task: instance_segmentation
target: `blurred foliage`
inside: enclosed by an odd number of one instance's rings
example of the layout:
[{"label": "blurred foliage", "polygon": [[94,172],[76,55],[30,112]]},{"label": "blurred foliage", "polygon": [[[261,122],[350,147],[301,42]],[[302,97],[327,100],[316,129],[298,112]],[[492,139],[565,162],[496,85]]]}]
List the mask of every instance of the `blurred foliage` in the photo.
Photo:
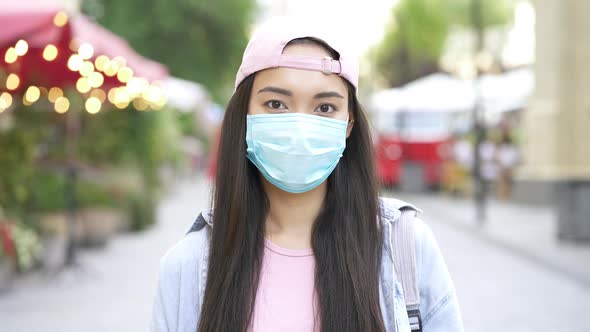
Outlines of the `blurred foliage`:
[{"label": "blurred foliage", "polygon": [[0,205],[8,216],[15,215],[21,217],[36,188],[32,186],[37,170],[35,161],[40,151],[46,143],[51,141],[51,137],[55,134],[51,125],[42,125],[54,122],[54,114],[47,112],[40,112],[35,107],[19,109],[11,114],[10,118],[5,114],[3,120],[12,122],[11,128],[3,129],[0,133],[0,167]]},{"label": "blurred foliage", "polygon": [[[66,192],[67,180],[65,175],[55,172],[41,170],[35,174],[29,186],[36,188],[31,193],[29,201],[25,203],[29,212],[57,212],[67,210]],[[75,183],[76,202],[77,208],[96,207],[124,207],[118,197],[112,194],[111,190],[106,186],[91,180],[79,179]]]},{"label": "blurred foliage", "polygon": [[138,231],[142,230],[155,223],[156,219],[156,210],[153,208],[156,204],[155,200],[150,196],[136,194],[130,196],[128,202],[128,211],[132,230]]},{"label": "blurred foliage", "polygon": [[[73,105],[69,113],[62,115],[47,110],[47,105],[37,103],[31,106],[17,105],[15,110],[3,116],[4,125],[0,133],[0,205],[7,217],[22,221],[35,227],[35,216],[40,213],[64,211],[68,208],[67,195],[68,180],[66,174],[68,160],[75,160],[82,168],[73,188],[77,208],[96,207],[109,207],[126,209],[131,217],[137,216],[136,201],[151,203],[142,205],[144,216],[154,215],[160,187],[158,171],[163,164],[176,162],[180,156],[179,143],[180,131],[175,112],[169,110],[141,112],[132,109],[122,110],[104,110],[94,116],[80,110],[80,106]],[[106,172],[115,169],[123,169],[139,174],[140,188],[127,185],[124,180],[114,184],[103,180]],[[80,134],[73,137],[67,135],[66,124],[72,115],[79,118]],[[152,217],[142,222],[146,225],[154,222]],[[68,154],[68,146],[74,146],[73,153]]]},{"label": "blurred foliage", "polygon": [[168,110],[145,112],[139,112],[132,109],[125,110],[108,110],[95,115],[91,115],[84,112],[82,117],[83,133],[79,140],[79,158],[86,163],[93,165],[130,165],[138,168],[143,176],[148,190],[155,190],[158,186],[158,170],[160,165],[166,162],[175,162],[180,156],[178,145],[180,138],[180,130],[174,111]]},{"label": "blurred foliage", "polygon": [[182,135],[189,136],[196,136],[200,134],[200,131],[198,130],[196,125],[195,114],[191,112],[178,112],[177,116],[177,120],[179,124]]},{"label": "blurred foliage", "polygon": [[[372,56],[376,64],[376,72],[391,86],[398,86],[434,72],[438,71],[438,61],[443,52],[446,40],[452,27],[456,26],[470,28],[472,24],[472,0],[401,0],[399,4],[392,9],[393,22],[387,28],[382,41],[372,52]],[[514,7],[514,0],[481,0],[482,24],[484,28],[507,24],[511,20]]]},{"label": "blurred foliage", "polygon": [[197,0],[82,0],[82,11],[96,18],[99,23],[128,40],[132,47],[142,54],[166,65],[171,75],[205,84],[217,101],[224,102],[231,89],[235,73],[239,65],[242,53],[247,42],[247,36],[256,6],[256,0],[219,0],[213,1]]},{"label": "blurred foliage", "polygon": [[11,234],[13,243],[16,250],[16,256],[17,268],[19,272],[24,272],[32,268],[39,259],[40,258],[42,249],[39,237],[33,229],[21,223],[16,223],[11,229]]}]

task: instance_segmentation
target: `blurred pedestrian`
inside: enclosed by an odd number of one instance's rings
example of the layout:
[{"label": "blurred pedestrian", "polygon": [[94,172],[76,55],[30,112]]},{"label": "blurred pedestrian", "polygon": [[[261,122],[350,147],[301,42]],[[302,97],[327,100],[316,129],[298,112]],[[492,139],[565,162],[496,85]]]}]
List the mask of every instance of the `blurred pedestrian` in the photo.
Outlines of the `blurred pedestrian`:
[{"label": "blurred pedestrian", "polygon": [[283,22],[278,25],[260,29],[250,40],[237,75],[235,92],[227,107],[221,130],[212,210],[201,213],[186,237],[171,249],[162,259],[152,327],[153,331],[372,331],[463,331],[453,284],[430,228],[416,216],[417,208],[397,200],[379,198],[368,121],[358,101],[358,63],[347,51],[320,31]]},{"label": "blurred pedestrian", "polygon": [[484,186],[484,192],[486,193],[490,192],[495,184],[498,174],[498,167],[496,157],[496,145],[492,139],[488,136],[481,144],[479,150],[480,157],[481,163],[481,174]]},{"label": "blurred pedestrian", "polygon": [[520,160],[519,152],[512,140],[509,132],[504,132],[501,142],[497,145],[496,152],[496,157],[498,169],[498,178],[496,190],[497,197],[500,199],[508,199],[512,196],[513,175],[514,169],[518,164]]},{"label": "blurred pedestrian", "polygon": [[456,134],[451,142],[451,149],[449,158],[445,164],[444,179],[445,187],[447,191],[454,195],[461,196],[467,195],[469,193],[470,173],[473,161],[473,149],[470,143],[464,135]]}]

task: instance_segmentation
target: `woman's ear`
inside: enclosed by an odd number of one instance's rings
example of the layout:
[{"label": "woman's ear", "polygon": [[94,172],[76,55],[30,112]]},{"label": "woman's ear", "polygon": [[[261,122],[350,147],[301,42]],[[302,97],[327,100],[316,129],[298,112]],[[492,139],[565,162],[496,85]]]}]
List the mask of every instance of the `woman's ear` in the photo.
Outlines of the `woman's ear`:
[{"label": "woman's ear", "polygon": [[352,129],[354,125],[355,120],[354,119],[352,113],[349,113],[349,118],[347,128],[346,137],[347,139],[350,135]]}]

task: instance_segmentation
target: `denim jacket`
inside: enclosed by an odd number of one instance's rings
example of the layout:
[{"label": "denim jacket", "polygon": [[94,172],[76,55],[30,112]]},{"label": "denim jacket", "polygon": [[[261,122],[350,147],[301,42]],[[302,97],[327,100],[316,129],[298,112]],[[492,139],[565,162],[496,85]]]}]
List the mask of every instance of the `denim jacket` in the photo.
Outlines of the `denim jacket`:
[{"label": "denim jacket", "polygon": [[[155,332],[195,332],[197,326],[203,298],[207,275],[209,243],[212,222],[211,213],[205,210],[192,225],[186,236],[167,251],[161,259],[158,286],[153,307],[153,314],[150,331]],[[423,332],[463,332],[463,326],[454,286],[439,248],[431,230],[422,220],[416,218],[415,223],[417,276],[420,298],[420,308]],[[385,327],[387,332],[410,332],[409,320],[406,310],[403,289],[394,270],[391,237],[385,235],[379,288],[381,310]],[[403,207],[418,210],[411,205],[395,199],[380,199],[383,234],[388,234],[392,226],[399,218],[401,214],[399,209]]]}]

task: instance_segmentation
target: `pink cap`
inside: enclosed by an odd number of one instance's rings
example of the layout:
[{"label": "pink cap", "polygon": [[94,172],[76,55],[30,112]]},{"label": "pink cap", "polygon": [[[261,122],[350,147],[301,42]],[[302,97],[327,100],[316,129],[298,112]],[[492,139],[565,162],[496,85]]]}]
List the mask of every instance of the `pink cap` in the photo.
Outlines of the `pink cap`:
[{"label": "pink cap", "polygon": [[[350,54],[326,33],[300,24],[269,24],[258,29],[251,38],[245,50],[241,65],[236,76],[235,87],[239,85],[243,79],[252,74],[261,70],[278,67],[287,67],[308,70],[320,71],[326,74],[337,74],[343,77],[358,90],[358,63],[355,57]],[[313,37],[323,41],[339,53],[340,57],[336,60],[329,57],[320,58],[314,57],[282,54],[284,47],[292,40],[305,37]]]}]

